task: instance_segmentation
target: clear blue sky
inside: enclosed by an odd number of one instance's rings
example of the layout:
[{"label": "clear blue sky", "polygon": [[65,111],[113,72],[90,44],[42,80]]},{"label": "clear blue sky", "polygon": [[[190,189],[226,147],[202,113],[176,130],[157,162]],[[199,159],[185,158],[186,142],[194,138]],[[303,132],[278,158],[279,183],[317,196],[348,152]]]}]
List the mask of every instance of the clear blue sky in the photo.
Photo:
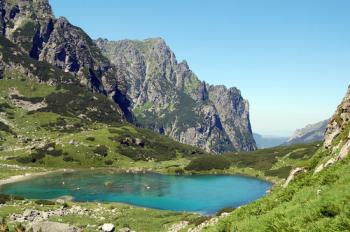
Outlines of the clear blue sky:
[{"label": "clear blue sky", "polygon": [[242,91],[243,96],[249,100],[251,109],[251,119],[253,131],[269,135],[288,135],[295,129],[330,117],[343,97],[350,82],[350,0],[344,0],[175,0],[50,0],[56,17],[65,16],[74,24],[82,28],[93,38],[103,37],[111,40],[130,39],[143,39],[151,37],[163,37],[180,60],[185,59],[199,78],[213,84],[223,84],[229,87],[236,86]]}]

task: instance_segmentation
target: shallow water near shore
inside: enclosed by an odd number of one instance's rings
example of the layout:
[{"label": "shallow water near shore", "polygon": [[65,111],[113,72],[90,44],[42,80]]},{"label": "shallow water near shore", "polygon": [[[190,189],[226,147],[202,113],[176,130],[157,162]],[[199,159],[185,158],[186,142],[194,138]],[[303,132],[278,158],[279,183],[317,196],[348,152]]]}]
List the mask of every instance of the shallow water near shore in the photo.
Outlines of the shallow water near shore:
[{"label": "shallow water near shore", "polygon": [[105,172],[99,171],[77,171],[79,172],[59,173],[47,175],[5,185],[0,187],[0,192],[4,194],[9,194],[21,196],[31,199],[52,199],[64,196],[72,196],[74,201],[81,202],[91,201],[112,202],[120,202],[144,207],[176,211],[195,212],[203,214],[213,214],[225,207],[237,207],[246,204],[259,198],[266,194],[266,191],[271,188],[271,183],[259,179],[242,176],[226,175],[184,175],[180,176],[151,173],[138,174]]}]

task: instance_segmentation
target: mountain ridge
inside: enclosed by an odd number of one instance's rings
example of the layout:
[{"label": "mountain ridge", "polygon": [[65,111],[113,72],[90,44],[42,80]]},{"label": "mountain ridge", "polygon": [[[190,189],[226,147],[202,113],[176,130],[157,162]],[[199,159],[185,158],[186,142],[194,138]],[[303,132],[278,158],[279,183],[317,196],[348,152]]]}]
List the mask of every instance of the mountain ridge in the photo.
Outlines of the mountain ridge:
[{"label": "mountain ridge", "polygon": [[325,138],[324,137],[329,120],[324,120],[313,124],[309,124],[304,127],[305,128],[298,129],[294,132],[292,136],[286,141],[285,145],[289,145],[299,143],[308,143],[317,141],[321,141]]},{"label": "mountain ridge", "polygon": [[95,41],[102,52],[115,66],[127,71],[126,77],[128,84],[127,96],[131,99],[131,108],[139,125],[165,134],[181,142],[197,146],[213,152],[219,153],[236,150],[241,151],[255,150],[256,146],[252,134],[249,116],[249,102],[242,98],[240,90],[234,87],[228,88],[223,85],[212,85],[200,80],[192,71],[185,60],[178,63],[175,55],[163,39],[158,37],[144,40],[132,40],[110,41],[106,39],[99,39]]},{"label": "mountain ridge", "polygon": [[89,90],[100,93],[113,100],[118,106],[123,117],[132,122],[142,127],[150,128],[162,134],[168,135],[178,141],[218,153],[235,150],[246,151],[256,149],[250,126],[248,102],[242,98],[239,90],[235,88],[227,88],[209,85],[199,80],[189,68],[186,61],[177,63],[175,55],[161,38],[151,39],[137,42],[129,40],[122,41],[120,53],[118,62],[112,59],[110,61],[95,43],[82,29],[73,25],[64,17],[55,18],[48,0],[22,0],[14,1],[6,0],[1,2],[0,28],[2,35],[19,46],[21,50],[35,60],[48,62],[67,73],[71,73],[78,81],[80,86],[86,86]]}]

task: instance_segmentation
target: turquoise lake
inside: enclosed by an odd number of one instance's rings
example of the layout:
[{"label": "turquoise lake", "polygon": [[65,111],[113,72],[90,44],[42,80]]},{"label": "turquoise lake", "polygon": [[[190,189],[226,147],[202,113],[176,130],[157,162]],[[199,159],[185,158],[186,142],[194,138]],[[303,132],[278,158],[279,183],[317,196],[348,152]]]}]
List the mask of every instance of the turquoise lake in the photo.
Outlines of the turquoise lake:
[{"label": "turquoise lake", "polygon": [[188,175],[179,176],[155,174],[156,173],[137,174],[119,173],[92,171],[83,171],[79,172],[63,173],[44,176],[10,184],[0,187],[1,193],[22,196],[31,199],[52,199],[64,196],[72,196],[74,201],[81,202],[91,201],[110,202],[120,202],[144,207],[177,211],[195,212],[203,214],[213,214],[225,207],[237,207],[246,204],[259,198],[266,194],[266,191],[271,188],[271,183],[261,180],[242,176],[224,175]]}]

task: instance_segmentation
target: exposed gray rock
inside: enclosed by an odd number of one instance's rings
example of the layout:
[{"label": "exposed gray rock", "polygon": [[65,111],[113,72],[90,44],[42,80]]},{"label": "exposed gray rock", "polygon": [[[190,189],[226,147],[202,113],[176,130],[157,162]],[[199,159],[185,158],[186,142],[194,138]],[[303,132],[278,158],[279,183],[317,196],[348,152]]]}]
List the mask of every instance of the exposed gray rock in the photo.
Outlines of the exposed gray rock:
[{"label": "exposed gray rock", "polygon": [[105,223],[107,224],[103,224],[101,228],[102,231],[105,232],[113,232],[115,230],[115,226],[114,225],[110,223]]},{"label": "exposed gray rock", "polygon": [[80,82],[80,84],[112,98],[119,106],[121,112],[128,120],[132,119],[129,109],[129,103],[125,95],[126,87],[125,79],[122,70],[117,70],[101,53],[89,36],[81,29],[70,24],[67,19],[62,17],[58,19],[54,18],[48,0],[19,0],[17,1],[3,0],[0,6],[3,10],[0,20],[5,37],[20,46],[22,50],[34,59],[47,62],[61,69],[74,75]]},{"label": "exposed gray rock", "polygon": [[341,103],[338,107],[335,113],[328,124],[327,129],[325,134],[324,145],[325,152],[328,153],[328,158],[323,162],[319,164],[315,170],[315,174],[321,171],[325,168],[334,164],[339,161],[345,159],[349,155],[350,151],[350,134],[349,130],[350,116],[350,85],[346,94]]},{"label": "exposed gray rock", "polygon": [[314,124],[307,125],[307,126],[301,129],[296,130],[293,135],[293,136],[290,137],[286,143],[288,145],[302,143],[307,143],[319,141],[323,141],[325,133],[329,120],[325,120]]},{"label": "exposed gray rock", "polygon": [[119,69],[125,71],[125,77],[127,81],[127,95],[131,101],[131,107],[137,123],[143,127],[147,127],[171,137],[183,143],[197,146],[209,151],[217,152],[234,151],[247,151],[257,149],[252,134],[249,118],[249,103],[243,99],[239,90],[235,88],[227,88],[223,86],[213,86],[201,81],[197,77],[190,69],[186,61],[178,63],[174,54],[161,38],[136,41],[127,40],[112,42],[100,39],[95,42],[107,58]]},{"label": "exposed gray rock", "polygon": [[307,171],[303,168],[302,168],[296,167],[298,168],[293,169],[290,173],[287,179],[283,185],[284,188],[286,188],[289,184],[295,177],[301,173],[305,172]]},{"label": "exposed gray rock", "polygon": [[51,222],[45,221],[47,222],[42,222],[34,223],[31,227],[33,231],[34,232],[78,232],[83,231],[77,227],[71,226],[68,224],[61,223],[55,222]]}]

